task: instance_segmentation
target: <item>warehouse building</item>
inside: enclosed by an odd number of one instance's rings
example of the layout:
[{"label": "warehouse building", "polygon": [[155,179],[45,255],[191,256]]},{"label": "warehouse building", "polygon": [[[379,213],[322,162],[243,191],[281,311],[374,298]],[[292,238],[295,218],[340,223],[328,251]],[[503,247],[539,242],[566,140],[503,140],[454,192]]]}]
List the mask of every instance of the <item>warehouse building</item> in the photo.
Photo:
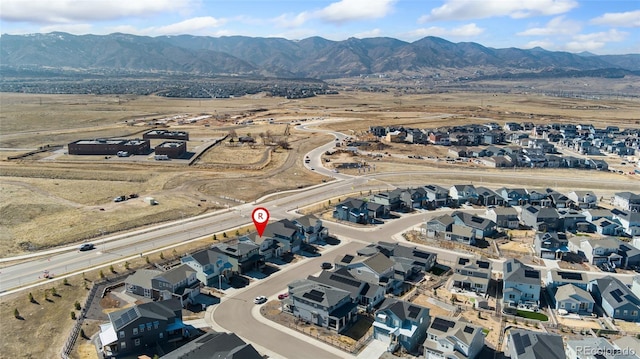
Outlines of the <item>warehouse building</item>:
[{"label": "warehouse building", "polygon": [[167,141],[155,147],[155,155],[165,155],[170,158],[180,158],[184,157],[187,151],[186,141]]},{"label": "warehouse building", "polygon": [[151,151],[150,141],[141,139],[97,139],[93,140],[78,140],[68,144],[68,153],[72,155],[116,155],[120,152],[126,152],[131,155],[144,155],[150,153]]},{"label": "warehouse building", "polygon": [[156,130],[152,130],[143,134],[143,139],[167,139],[176,140],[189,141],[189,132],[179,131]]}]

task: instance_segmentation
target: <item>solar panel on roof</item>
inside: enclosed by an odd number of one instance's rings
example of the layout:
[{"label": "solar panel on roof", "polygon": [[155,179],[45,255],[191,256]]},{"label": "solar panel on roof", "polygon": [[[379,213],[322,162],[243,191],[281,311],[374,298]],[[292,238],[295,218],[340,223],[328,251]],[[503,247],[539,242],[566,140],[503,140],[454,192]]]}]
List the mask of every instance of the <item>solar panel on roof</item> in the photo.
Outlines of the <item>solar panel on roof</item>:
[{"label": "solar panel on roof", "polygon": [[350,255],[345,255],[342,260],[343,262],[347,263],[351,263],[351,262],[354,258],[354,256]]},{"label": "solar panel on roof", "polygon": [[582,280],[582,274],[577,272],[558,272],[558,276],[559,274],[561,278],[567,280]]},{"label": "solar panel on roof", "polygon": [[458,260],[458,264],[460,265],[464,265],[468,263],[469,261],[469,259],[467,258],[459,258]]},{"label": "solar panel on roof", "polygon": [[414,256],[419,258],[428,259],[431,255],[431,253],[419,251],[414,251],[413,254]]},{"label": "solar panel on roof", "polygon": [[623,302],[621,297],[623,293],[622,292],[620,289],[617,289],[611,292],[612,297],[617,301],[617,303]]},{"label": "solar panel on roof", "polygon": [[508,273],[512,272],[512,263],[510,262],[508,262],[506,263],[507,267],[507,271]]},{"label": "solar panel on roof", "polygon": [[525,272],[524,274],[526,278],[530,278],[539,279],[540,277],[540,272],[535,270],[525,270]]},{"label": "solar panel on roof", "polygon": [[451,328],[455,327],[455,323],[441,318],[435,318],[432,324],[431,323],[431,328],[432,328],[439,331],[446,332]]},{"label": "solar panel on roof", "polygon": [[303,296],[303,297],[319,303],[323,301],[324,293],[320,291],[314,289],[309,292],[304,293]]},{"label": "solar panel on roof", "polygon": [[471,216],[471,221],[477,223],[481,223],[485,220],[484,219],[479,217],[473,216],[472,218]]},{"label": "solar panel on roof", "polygon": [[409,315],[407,315],[411,318],[416,318],[419,313],[421,309],[417,307],[413,306],[409,306],[408,309]]},{"label": "solar panel on roof", "polygon": [[467,326],[465,326],[464,331],[465,333],[472,334],[474,332],[474,328]]},{"label": "solar panel on roof", "polygon": [[477,261],[477,265],[481,268],[486,269],[488,269],[490,265],[490,263],[485,261]]},{"label": "solar panel on roof", "polygon": [[357,287],[362,283],[358,281],[348,278],[334,274],[331,274],[329,278],[334,281],[349,285],[350,286]]},{"label": "solar panel on roof", "polygon": [[529,335],[523,335],[525,336],[521,336],[521,340],[523,345],[525,348],[531,346],[531,343]]},{"label": "solar panel on roof", "polygon": [[512,336],[512,338],[517,354],[520,355],[524,354],[525,352],[521,339],[521,336],[517,333]]}]

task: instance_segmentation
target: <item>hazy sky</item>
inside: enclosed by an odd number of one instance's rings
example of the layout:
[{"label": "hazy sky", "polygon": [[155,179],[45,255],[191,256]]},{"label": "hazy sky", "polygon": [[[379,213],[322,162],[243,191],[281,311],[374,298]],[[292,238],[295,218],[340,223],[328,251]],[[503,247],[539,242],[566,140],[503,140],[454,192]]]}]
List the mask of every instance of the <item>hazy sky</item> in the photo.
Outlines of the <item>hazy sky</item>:
[{"label": "hazy sky", "polygon": [[539,46],[549,50],[558,50],[574,52],[588,51],[599,54],[640,53],[640,0],[344,0],[325,1],[315,0],[105,0],[1,0],[0,5],[0,33],[14,34],[41,33],[60,31],[76,34],[106,34],[118,32],[152,36],[186,34],[216,36],[238,35],[295,39],[319,36],[332,40],[385,36],[411,42],[429,35],[441,37],[454,42],[472,41],[495,48],[511,47],[528,48]]}]

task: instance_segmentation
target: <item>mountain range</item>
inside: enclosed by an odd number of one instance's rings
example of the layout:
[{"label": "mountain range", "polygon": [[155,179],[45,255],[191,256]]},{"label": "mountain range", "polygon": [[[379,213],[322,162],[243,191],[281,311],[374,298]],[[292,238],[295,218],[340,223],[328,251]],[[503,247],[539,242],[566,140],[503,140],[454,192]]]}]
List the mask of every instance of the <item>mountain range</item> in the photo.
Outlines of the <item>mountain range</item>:
[{"label": "mountain range", "polygon": [[77,71],[94,71],[101,70],[131,72],[183,73],[205,75],[231,75],[326,79],[371,74],[427,75],[450,69],[465,69],[491,75],[519,72],[534,73],[548,71],[586,71],[604,69],[613,69],[622,74],[640,71],[640,54],[598,56],[590,53],[578,54],[545,50],[541,48],[525,49],[512,48],[494,49],[471,42],[453,43],[438,37],[425,37],[412,43],[385,37],[332,41],[317,36],[295,41],[279,38],[259,38],[239,36],[215,37],[185,35],[150,37],[117,33],[106,35],[77,35],[56,32],[45,34],[15,35],[3,34],[0,38],[0,63],[3,69],[11,69],[12,74],[17,69],[71,69]]}]

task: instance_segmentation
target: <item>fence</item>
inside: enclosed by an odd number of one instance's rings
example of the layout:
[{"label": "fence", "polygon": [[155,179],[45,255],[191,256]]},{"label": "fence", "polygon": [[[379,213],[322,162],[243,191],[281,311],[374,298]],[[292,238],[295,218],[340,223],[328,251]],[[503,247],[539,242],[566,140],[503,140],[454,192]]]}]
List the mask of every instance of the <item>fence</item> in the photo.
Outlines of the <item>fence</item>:
[{"label": "fence", "polygon": [[339,349],[352,354],[359,352],[373,337],[373,326],[358,340],[355,343],[349,344],[342,341],[336,337],[335,333],[330,333],[330,335],[321,334],[321,331],[327,330],[325,328],[321,328],[314,326],[302,326],[296,323],[289,323],[288,326],[295,330]]}]

